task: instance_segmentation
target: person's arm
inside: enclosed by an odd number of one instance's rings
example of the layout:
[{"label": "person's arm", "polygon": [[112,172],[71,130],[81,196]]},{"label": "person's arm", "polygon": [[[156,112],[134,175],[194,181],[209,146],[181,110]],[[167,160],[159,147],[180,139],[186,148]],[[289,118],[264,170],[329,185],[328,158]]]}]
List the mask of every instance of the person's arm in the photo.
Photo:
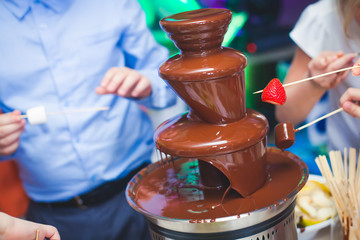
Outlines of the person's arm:
[{"label": "person's arm", "polygon": [[24,220],[10,216],[4,213],[0,212],[0,240],[18,240],[35,239],[37,230],[39,231],[38,235],[38,239],[43,239],[48,238],[51,240],[60,240],[60,236],[56,228],[52,226],[40,224]]},{"label": "person's arm", "polygon": [[[326,91],[336,86],[346,78],[350,71],[346,71],[344,72],[330,75],[287,87],[286,88],[287,99],[284,105],[280,106],[276,106],[276,117],[279,122],[291,122],[295,125],[303,121]],[[353,65],[352,61],[356,56],[353,54],[344,54],[341,52],[332,52],[324,51],[318,56],[312,59],[303,51],[298,47],[284,83],[290,83],[308,77],[318,75]]]},{"label": "person's arm", "polygon": [[19,141],[21,133],[24,131],[25,121],[25,120],[20,118],[21,113],[18,111],[13,111],[15,112],[3,114],[2,115],[0,111],[0,156],[6,156],[10,155],[15,152],[19,145]]},{"label": "person's arm", "polygon": [[[291,122],[295,125],[303,121],[312,108],[325,92],[327,90],[318,86],[312,81],[308,81],[297,85],[290,86],[285,88],[287,99],[284,105],[280,106],[276,106],[275,111],[276,117],[279,122]],[[309,76],[308,71],[308,65],[311,60],[311,58],[307,55],[299,48],[297,48],[295,55],[291,64],[284,83],[289,83],[305,78]]]}]

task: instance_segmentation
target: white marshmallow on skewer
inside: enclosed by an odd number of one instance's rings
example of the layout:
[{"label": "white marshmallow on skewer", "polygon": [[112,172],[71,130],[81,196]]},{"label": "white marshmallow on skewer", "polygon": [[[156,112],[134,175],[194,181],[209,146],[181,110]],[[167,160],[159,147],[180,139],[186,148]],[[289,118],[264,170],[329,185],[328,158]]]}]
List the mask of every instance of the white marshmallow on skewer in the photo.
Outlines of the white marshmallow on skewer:
[{"label": "white marshmallow on skewer", "polygon": [[45,123],[47,121],[47,117],[46,113],[45,108],[44,106],[39,106],[37,107],[31,108],[26,111],[26,113],[29,123],[34,125],[39,124]]}]

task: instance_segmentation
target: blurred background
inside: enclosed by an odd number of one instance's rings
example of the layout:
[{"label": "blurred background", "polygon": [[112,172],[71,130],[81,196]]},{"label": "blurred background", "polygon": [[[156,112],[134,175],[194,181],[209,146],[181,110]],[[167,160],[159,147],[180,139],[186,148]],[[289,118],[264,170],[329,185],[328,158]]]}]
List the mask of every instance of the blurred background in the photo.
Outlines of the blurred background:
[{"label": "blurred background", "polygon": [[[138,0],[146,14],[147,25],[151,30],[157,42],[169,49],[170,55],[176,54],[178,51],[170,40],[158,25],[161,18],[177,13],[202,8],[226,8],[232,10],[233,18],[222,45],[234,48],[244,53],[248,59],[248,65],[245,70],[246,80],[246,95],[247,107],[254,109],[262,113],[268,118],[270,125],[270,131],[268,142],[270,146],[274,145],[274,138],[273,133],[274,127],[277,123],[274,116],[274,105],[261,102],[261,95],[252,95],[253,92],[264,88],[272,78],[278,78],[283,82],[296,47],[289,37],[289,33],[294,26],[302,11],[316,0],[193,0]],[[12,162],[0,162],[0,184],[0,193],[6,194],[7,198],[0,198],[0,210],[15,216],[22,216],[27,209],[28,199],[17,176],[17,166]],[[324,122],[296,133],[296,142],[289,150],[306,162],[311,173],[320,174],[314,161],[315,157],[326,151],[326,140],[324,136]],[[158,112],[150,111],[155,129],[162,122],[188,109],[180,100],[177,106],[167,110]],[[321,114],[321,101],[311,114],[314,117]],[[153,160],[159,160],[154,153]]]},{"label": "blurred background", "polygon": [[[262,102],[261,94],[253,95],[253,92],[264,88],[271,79],[278,78],[283,81],[285,77],[294,53],[295,45],[288,36],[305,7],[312,3],[316,2],[316,0],[195,0],[138,0],[146,14],[147,23],[157,41],[169,49],[170,55],[177,54],[178,50],[164,32],[160,29],[159,22],[162,18],[176,13],[203,8],[226,8],[232,10],[233,18],[222,45],[242,51],[248,57],[248,64],[245,70],[246,80],[246,99],[247,107],[254,109],[262,113],[269,119],[270,131],[268,142],[270,146],[274,145],[273,129],[277,123],[274,114],[274,105]],[[326,151],[325,126],[323,121],[316,125],[296,133],[296,142],[289,150],[300,157],[308,164],[310,173],[320,173],[314,161],[315,157]],[[186,107],[180,100],[178,105],[169,110],[150,113],[153,119],[154,127],[156,127],[162,122],[180,112],[186,111]],[[322,115],[321,106],[316,108],[312,115]]]}]

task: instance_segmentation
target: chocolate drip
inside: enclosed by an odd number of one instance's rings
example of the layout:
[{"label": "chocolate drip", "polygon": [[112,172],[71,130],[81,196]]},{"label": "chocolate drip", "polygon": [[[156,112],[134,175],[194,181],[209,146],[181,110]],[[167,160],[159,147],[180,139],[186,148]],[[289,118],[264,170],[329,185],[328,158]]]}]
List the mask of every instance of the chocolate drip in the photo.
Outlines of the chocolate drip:
[{"label": "chocolate drip", "polygon": [[231,19],[231,11],[224,9],[202,9],[193,11],[176,14],[166,18],[160,21],[161,26],[178,47],[181,52],[168,60],[161,66],[159,71],[161,76],[203,121],[216,124],[221,124],[233,122],[239,120],[244,117],[246,112],[245,105],[245,94],[244,69],[246,66],[246,57],[240,52],[233,49],[221,47],[223,38]]},{"label": "chocolate drip", "polygon": [[[231,19],[231,11],[224,9],[202,9],[194,11],[182,13],[165,18],[160,21],[161,26],[180,49],[180,54],[176,55],[171,58],[160,67],[160,75],[190,107],[190,116],[184,115],[176,117],[164,123],[156,130],[155,137],[158,148],[162,151],[171,155],[193,158],[197,157],[213,166],[201,164],[200,171],[203,180],[208,175],[220,175],[219,170],[229,179],[231,188],[243,196],[247,196],[261,187],[265,182],[266,173],[265,166],[266,144],[266,137],[268,130],[268,122],[263,115],[252,110],[247,115],[245,96],[245,85],[244,70],[246,66],[246,57],[240,52],[234,49],[221,47],[223,38]],[[223,179],[218,179],[219,186],[223,183]],[[208,181],[204,181],[205,186]]]},{"label": "chocolate drip", "polygon": [[127,192],[138,208],[144,209],[144,213],[174,218],[187,219],[195,223],[207,221],[213,222],[218,218],[231,215],[239,215],[266,207],[279,206],[278,201],[284,201],[295,194],[305,184],[307,177],[307,170],[302,161],[288,152],[275,149],[267,149],[268,122],[264,115],[251,109],[246,109],[244,72],[247,62],[246,57],[240,51],[220,46],[231,19],[231,11],[224,9],[202,9],[173,15],[161,20],[161,26],[180,49],[180,53],[172,57],[161,66],[159,70],[161,76],[190,107],[190,111],[172,118],[162,124],[156,129],[154,137],[158,149],[165,154],[178,159],[170,160],[172,164],[162,164],[145,174],[139,174],[141,180],[130,183],[132,190]]},{"label": "chocolate drip", "polygon": [[[163,165],[148,173],[143,173],[141,184],[137,187],[133,197],[138,206],[148,212],[161,216],[178,219],[192,219],[195,223],[199,220],[210,219],[214,221],[218,218],[234,215],[239,215],[249,213],[255,210],[267,207],[272,208],[278,206],[280,201],[286,201],[288,197],[297,192],[305,183],[307,179],[302,179],[304,171],[307,170],[305,164],[296,156],[288,152],[283,152],[274,148],[268,150],[266,162],[268,172],[264,186],[249,196],[245,198],[240,197],[235,191],[230,191],[222,201],[222,197],[227,189],[227,184],[223,187],[207,187],[202,185],[201,177],[199,172],[200,160],[183,158],[174,160],[174,165],[170,164]],[[208,179],[213,176],[207,175]]]}]

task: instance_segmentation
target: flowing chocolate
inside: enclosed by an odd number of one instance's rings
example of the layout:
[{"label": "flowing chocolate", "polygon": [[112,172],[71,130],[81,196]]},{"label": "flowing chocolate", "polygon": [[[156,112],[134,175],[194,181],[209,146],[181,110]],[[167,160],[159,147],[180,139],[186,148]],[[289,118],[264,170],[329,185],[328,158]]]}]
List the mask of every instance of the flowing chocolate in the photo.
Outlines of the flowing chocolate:
[{"label": "flowing chocolate", "polygon": [[[266,138],[268,131],[268,121],[261,113],[251,110],[247,113],[245,98],[245,84],[244,69],[248,61],[242,52],[229,48],[221,47],[223,38],[231,19],[231,12],[226,9],[201,9],[173,15],[165,18],[160,21],[161,26],[180,49],[180,53],[172,57],[161,66],[159,70],[161,76],[191,108],[190,114],[175,117],[159,126],[155,133],[155,138],[158,149],[166,154],[183,157],[198,158],[209,163],[215,167],[206,169],[206,165],[201,165],[200,172],[206,175],[218,175],[220,170],[229,179],[231,188],[243,196],[247,196],[257,190],[265,183],[266,175],[265,163],[266,149]],[[208,181],[204,181],[205,186]]]},{"label": "flowing chocolate", "polygon": [[240,51],[220,46],[231,19],[231,11],[224,9],[201,9],[172,15],[161,20],[161,26],[180,50],[180,53],[172,57],[161,66],[159,70],[161,76],[190,107],[190,111],[172,118],[162,124],[156,129],[154,137],[158,150],[175,158],[168,163],[153,163],[151,171],[143,170],[131,183],[127,193],[131,198],[132,207],[144,209],[143,213],[182,219],[192,219],[196,222],[202,219],[212,219],[245,213],[276,204],[302,187],[306,180],[306,167],[302,161],[290,153],[276,149],[267,149],[268,122],[264,115],[256,111],[246,108],[244,69],[247,63],[246,57]]},{"label": "flowing chocolate", "polygon": [[[234,192],[231,191],[227,194],[225,199],[221,199],[227,189],[227,184],[224,188],[212,187],[206,187],[201,184],[199,170],[200,160],[184,158],[178,159],[171,164],[166,164],[156,163],[162,165],[150,172],[144,170],[141,174],[141,182],[131,194],[138,207],[142,208],[144,211],[161,216],[179,219],[190,219],[192,220],[215,219],[232,215],[238,215],[251,212],[255,210],[276,205],[278,201],[285,200],[293,192],[301,188],[305,183],[302,179],[304,169],[306,169],[306,165],[296,156],[288,152],[283,152],[275,148],[268,150],[266,162],[268,173],[264,186],[247,198],[242,198]],[[203,177],[211,178],[214,176],[208,175]]]},{"label": "flowing chocolate", "polygon": [[169,36],[180,50],[180,54],[175,55],[166,61],[159,69],[160,75],[190,107],[193,112],[204,121],[209,123],[220,124],[233,122],[242,119],[245,115],[245,86],[244,69],[247,65],[247,61],[245,55],[239,51],[221,46],[222,41],[231,19],[231,12],[226,9],[202,9],[198,10],[180,13],[165,18],[160,21],[161,27],[167,32]]},{"label": "flowing chocolate", "polygon": [[276,125],[275,130],[275,144],[278,148],[283,149],[291,147],[294,144],[295,140],[295,130],[293,124],[289,122],[284,122],[286,123],[280,123]]}]

